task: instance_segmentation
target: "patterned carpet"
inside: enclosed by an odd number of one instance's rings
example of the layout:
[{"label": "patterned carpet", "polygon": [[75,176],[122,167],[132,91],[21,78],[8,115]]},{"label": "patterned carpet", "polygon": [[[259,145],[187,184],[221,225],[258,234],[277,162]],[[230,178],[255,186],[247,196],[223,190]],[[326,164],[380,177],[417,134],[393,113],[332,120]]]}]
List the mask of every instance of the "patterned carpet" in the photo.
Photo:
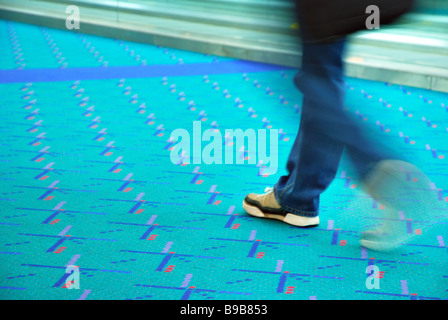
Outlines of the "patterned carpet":
[{"label": "patterned carpet", "polygon": [[[293,86],[292,79],[296,71],[280,67],[46,28],[0,20],[0,91],[1,95],[0,176],[0,299],[81,300],[139,299],[162,300],[385,300],[448,299],[448,229],[444,220],[448,213],[448,94],[377,82],[347,78],[347,110],[370,132],[373,139],[412,159],[432,180],[426,191],[436,194],[438,201],[434,211],[439,220],[428,229],[428,221],[403,221],[403,227],[416,235],[412,242],[391,253],[378,253],[359,246],[359,231],[381,222],[383,207],[362,191],[348,159],[344,157],[334,182],[321,198],[320,226],[306,229],[251,217],[242,210],[242,200],[248,192],[260,192],[275,183],[284,170],[286,159],[297,132],[300,117],[301,95]],[[200,121],[202,129],[279,129],[277,175],[266,175],[261,164],[173,164],[169,153],[175,142],[169,139],[171,132],[179,127],[192,132],[193,121]],[[371,289],[366,285],[370,276],[366,269],[372,264],[379,270],[374,279],[378,286]],[[237,157],[251,157],[247,149],[235,151]],[[416,179],[410,171],[409,181]],[[223,138],[223,146],[231,143]]]}]

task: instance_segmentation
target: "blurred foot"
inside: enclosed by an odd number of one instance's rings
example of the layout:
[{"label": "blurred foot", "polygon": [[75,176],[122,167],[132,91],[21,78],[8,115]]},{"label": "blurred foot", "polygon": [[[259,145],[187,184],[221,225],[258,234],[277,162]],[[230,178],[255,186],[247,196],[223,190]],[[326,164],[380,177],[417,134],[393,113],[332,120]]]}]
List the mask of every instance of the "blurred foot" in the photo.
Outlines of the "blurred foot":
[{"label": "blurred foot", "polygon": [[272,188],[266,188],[264,194],[256,194],[252,193],[246,196],[243,202],[243,207],[247,213],[255,217],[272,219],[279,220],[294,226],[303,227],[313,227],[319,225],[319,217],[307,217],[301,216],[288,212],[280,206],[276,199]]},{"label": "blurred foot", "polygon": [[[365,190],[376,200],[385,206],[381,219],[383,224],[378,228],[364,232],[361,237],[361,245],[367,248],[378,251],[388,251],[393,250],[404,244],[408,243],[416,234],[407,228],[406,220],[413,220],[420,219],[428,221],[432,221],[433,211],[435,204],[435,195],[430,189],[430,179],[419,169],[410,163],[398,160],[385,160],[378,163],[364,181]],[[410,176],[414,177],[411,181]]]},{"label": "blurred foot", "polygon": [[369,230],[362,233],[360,243],[364,247],[376,251],[391,251],[408,242],[413,238],[413,234],[407,234],[406,225],[399,218],[394,209],[384,209],[385,213],[383,217],[383,224],[379,227],[372,230]]}]

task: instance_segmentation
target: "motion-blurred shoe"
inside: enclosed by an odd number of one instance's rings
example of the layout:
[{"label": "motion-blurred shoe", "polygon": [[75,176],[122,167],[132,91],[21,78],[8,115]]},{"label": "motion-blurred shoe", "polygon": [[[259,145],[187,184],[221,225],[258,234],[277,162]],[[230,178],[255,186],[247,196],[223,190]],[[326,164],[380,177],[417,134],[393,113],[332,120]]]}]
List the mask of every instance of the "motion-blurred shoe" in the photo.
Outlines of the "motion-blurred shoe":
[{"label": "motion-blurred shoe", "polygon": [[252,193],[246,196],[243,202],[243,207],[247,213],[255,217],[272,219],[279,220],[292,225],[300,227],[313,227],[319,225],[319,217],[306,217],[297,215],[289,212],[282,208],[276,199],[272,188],[266,188],[264,194],[256,194]]},{"label": "motion-blurred shoe", "polygon": [[[360,244],[367,248],[378,251],[391,251],[409,242],[416,235],[412,230],[408,230],[406,220],[413,220],[420,219],[432,222],[433,210],[435,206],[434,195],[430,190],[430,179],[419,169],[410,163],[398,160],[383,160],[378,163],[364,181],[365,190],[377,201],[385,206],[384,215],[380,218],[383,223],[378,228],[364,232],[361,236]],[[410,178],[411,175],[415,177],[412,181]]]}]

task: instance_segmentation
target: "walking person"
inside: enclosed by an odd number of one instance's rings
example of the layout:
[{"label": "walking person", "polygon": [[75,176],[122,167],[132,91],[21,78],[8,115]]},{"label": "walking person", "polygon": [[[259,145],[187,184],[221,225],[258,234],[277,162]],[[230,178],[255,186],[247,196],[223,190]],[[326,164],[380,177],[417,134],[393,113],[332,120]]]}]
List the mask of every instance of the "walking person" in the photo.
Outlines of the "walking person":
[{"label": "walking person", "polygon": [[[374,250],[390,250],[410,239],[410,235],[404,232],[401,222],[404,213],[407,219],[413,218],[416,213],[420,214],[431,207],[427,194],[417,191],[429,185],[429,179],[415,166],[404,159],[400,159],[369,139],[357,124],[344,110],[345,89],[344,76],[344,50],[347,44],[347,35],[358,29],[346,21],[337,18],[346,14],[336,7],[341,5],[340,1],[320,0],[297,0],[297,6],[302,44],[302,61],[300,70],[294,78],[295,86],[304,94],[299,129],[288,158],[286,167],[289,174],[280,177],[273,188],[267,188],[263,194],[252,193],[246,196],[243,202],[243,207],[251,216],[279,220],[298,227],[311,227],[319,225],[319,201],[322,194],[334,180],[343,151],[346,150],[359,176],[365,191],[376,200],[386,206],[382,227],[362,233],[361,245]],[[418,186],[413,184],[412,203],[404,200],[400,192],[409,187],[409,182],[406,178],[409,172],[419,176]],[[325,10],[329,10],[337,16],[327,27],[330,31],[325,34],[324,21],[319,20]],[[405,0],[397,0],[397,2],[410,3]],[[341,31],[332,35],[331,30]]]}]

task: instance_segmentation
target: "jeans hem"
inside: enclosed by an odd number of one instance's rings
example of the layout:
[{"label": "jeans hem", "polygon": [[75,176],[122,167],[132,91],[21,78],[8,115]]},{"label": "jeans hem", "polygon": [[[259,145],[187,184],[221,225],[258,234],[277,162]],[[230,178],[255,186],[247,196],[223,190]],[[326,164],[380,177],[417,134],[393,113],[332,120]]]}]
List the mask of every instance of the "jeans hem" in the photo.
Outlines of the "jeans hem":
[{"label": "jeans hem", "polygon": [[273,190],[275,198],[282,208],[290,213],[300,216],[309,218],[313,218],[318,216],[320,214],[317,212],[313,212],[305,211],[281,204],[281,200],[278,194],[278,191],[275,184]]}]

